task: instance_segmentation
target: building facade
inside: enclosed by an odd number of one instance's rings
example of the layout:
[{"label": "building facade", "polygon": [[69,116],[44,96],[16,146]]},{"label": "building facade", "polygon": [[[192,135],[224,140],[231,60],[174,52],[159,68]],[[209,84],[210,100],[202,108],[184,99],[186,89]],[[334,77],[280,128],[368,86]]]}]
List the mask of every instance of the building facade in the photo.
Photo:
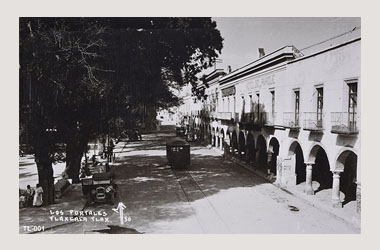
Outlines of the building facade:
[{"label": "building facade", "polygon": [[220,70],[215,70],[206,77],[205,90],[205,100],[195,113],[190,109],[189,114],[199,119],[191,124],[195,130],[199,131],[199,138],[214,147],[223,150],[225,154],[238,159],[264,173],[278,185],[286,189],[302,189],[308,196],[320,192],[328,192],[331,198],[330,203],[335,207],[340,207],[354,200],[360,213],[361,180],[360,171],[360,49],[361,39],[357,38],[327,48],[306,56],[301,54],[294,46],[285,46],[239,69],[227,74]]}]

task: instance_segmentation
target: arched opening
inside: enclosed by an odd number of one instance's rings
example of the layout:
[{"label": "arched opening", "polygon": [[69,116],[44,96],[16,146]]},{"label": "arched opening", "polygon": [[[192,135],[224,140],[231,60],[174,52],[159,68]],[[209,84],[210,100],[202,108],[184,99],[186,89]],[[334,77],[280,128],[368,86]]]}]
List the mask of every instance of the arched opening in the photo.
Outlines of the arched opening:
[{"label": "arched opening", "polygon": [[212,132],[210,124],[208,127],[208,144],[212,145]]},{"label": "arched opening", "polygon": [[239,150],[238,148],[239,154],[239,158],[244,159],[245,157],[246,152],[245,139],[244,133],[241,130],[239,133]]},{"label": "arched opening", "polygon": [[278,140],[274,137],[272,137],[269,143],[269,150],[272,154],[270,158],[270,163],[269,161],[270,168],[270,172],[276,174],[277,174],[277,157],[279,154],[279,150],[280,146]]},{"label": "arched opening", "polygon": [[200,129],[199,134],[200,132],[199,136],[199,140],[202,141],[203,141],[203,123],[200,124]]},{"label": "arched opening", "polygon": [[206,143],[208,140],[208,128],[206,124],[204,126],[204,134],[203,132],[204,140],[202,140]]},{"label": "arched opening", "polygon": [[212,128],[212,142],[211,144],[214,148],[216,145],[216,135],[215,128]]},{"label": "arched opening", "polygon": [[224,131],[222,128],[220,133],[221,135],[221,139],[220,144],[221,142],[220,146],[221,144],[221,149],[224,150],[224,146],[225,138]]},{"label": "arched opening", "polygon": [[233,131],[231,141],[232,154],[234,155],[236,154],[238,150],[238,146],[237,135],[236,131]]},{"label": "arched opening", "polygon": [[225,140],[226,140],[227,144],[227,145],[231,146],[231,135],[229,131],[227,131],[226,134],[227,136]]},{"label": "arched opening", "polygon": [[216,131],[216,143],[215,144],[217,145],[214,145],[218,148],[219,148],[220,142],[219,129],[217,126]]},{"label": "arched opening", "polygon": [[226,133],[226,137],[225,139],[227,148],[225,148],[225,152],[231,153],[231,135],[229,130],[228,129]]},{"label": "arched opening", "polygon": [[292,143],[289,149],[289,155],[295,155],[295,165],[296,181],[296,185],[297,185],[306,181],[306,164],[304,164],[304,158],[302,149],[299,143],[295,141],[295,142]]},{"label": "arched opening", "polygon": [[247,139],[246,154],[247,157],[246,158],[247,163],[254,163],[256,158],[255,156],[256,156],[255,144],[254,137],[251,133],[248,133]]},{"label": "arched opening", "polygon": [[256,158],[258,167],[263,170],[267,169],[267,153],[266,142],[263,136],[261,135],[259,135],[257,141],[257,156]]},{"label": "arched opening", "polygon": [[344,193],[345,197],[344,200],[343,205],[347,204],[348,202],[356,200],[356,195],[357,183],[356,185],[357,177],[357,156],[354,152],[347,150],[343,152],[342,152],[338,158],[337,161],[336,169],[343,168],[344,170],[345,171],[340,174],[340,191]]},{"label": "arched opening", "polygon": [[317,145],[315,145],[312,149],[310,153],[310,157],[309,158],[312,163],[313,159],[315,163],[313,166],[312,171],[312,180],[318,182],[319,186],[317,190],[315,190],[315,193],[325,189],[329,189],[332,188],[332,174],[330,170],[330,167],[327,155],[325,151],[321,146]]}]

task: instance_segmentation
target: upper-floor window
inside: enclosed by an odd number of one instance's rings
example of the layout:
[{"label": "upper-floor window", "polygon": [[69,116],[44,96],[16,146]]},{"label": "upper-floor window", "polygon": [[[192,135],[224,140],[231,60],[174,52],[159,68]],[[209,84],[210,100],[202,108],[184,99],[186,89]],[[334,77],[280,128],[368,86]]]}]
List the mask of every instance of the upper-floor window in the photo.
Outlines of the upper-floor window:
[{"label": "upper-floor window", "polygon": [[271,94],[272,104],[271,102],[272,106],[272,112],[274,115],[275,111],[275,91],[274,90],[270,92]]},{"label": "upper-floor window", "polygon": [[259,114],[260,110],[260,93],[256,93],[257,99],[257,111]]},{"label": "upper-floor window", "polygon": [[318,89],[317,87],[317,122],[321,122],[322,121],[323,111],[323,87],[319,87]]},{"label": "upper-floor window", "polygon": [[253,112],[253,104],[252,95],[249,95],[249,110],[250,108],[249,112]]},{"label": "upper-floor window", "polygon": [[299,90],[295,90],[294,92],[295,102],[295,125],[297,125],[298,127],[299,121],[300,105],[300,92]]},{"label": "upper-floor window", "polygon": [[349,126],[353,128],[357,127],[356,126],[356,122],[357,118],[356,119],[357,105],[357,81],[353,81],[348,83],[349,91],[348,112],[349,116],[348,114]]},{"label": "upper-floor window", "polygon": [[245,111],[245,101],[244,96],[241,96],[242,100],[242,113],[246,112]]},{"label": "upper-floor window", "polygon": [[227,111],[228,112],[230,112],[230,97],[227,97],[228,102]]},{"label": "upper-floor window", "polygon": [[348,112],[351,113],[356,113],[357,105],[357,82],[352,82],[348,84],[349,88],[349,95]]}]

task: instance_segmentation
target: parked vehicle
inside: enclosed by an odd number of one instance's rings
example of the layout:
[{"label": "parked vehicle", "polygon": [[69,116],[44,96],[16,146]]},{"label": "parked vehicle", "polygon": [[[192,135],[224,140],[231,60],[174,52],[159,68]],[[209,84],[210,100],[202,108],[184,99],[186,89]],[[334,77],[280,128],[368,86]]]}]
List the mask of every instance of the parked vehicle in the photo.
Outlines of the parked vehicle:
[{"label": "parked vehicle", "polygon": [[166,143],[166,151],[167,155],[168,163],[171,167],[176,168],[186,167],[186,166],[190,165],[190,144],[184,140],[178,137],[176,137],[176,138],[168,140]]},{"label": "parked vehicle", "polygon": [[129,141],[135,141],[142,140],[142,138],[141,134],[138,129],[131,129],[133,130],[129,130],[128,129],[127,134]]},{"label": "parked vehicle", "polygon": [[87,196],[89,203],[97,202],[98,203],[107,203],[114,204],[118,189],[117,185],[114,181],[114,173],[95,173],[92,177],[88,178],[82,178],[82,188],[83,194]]}]

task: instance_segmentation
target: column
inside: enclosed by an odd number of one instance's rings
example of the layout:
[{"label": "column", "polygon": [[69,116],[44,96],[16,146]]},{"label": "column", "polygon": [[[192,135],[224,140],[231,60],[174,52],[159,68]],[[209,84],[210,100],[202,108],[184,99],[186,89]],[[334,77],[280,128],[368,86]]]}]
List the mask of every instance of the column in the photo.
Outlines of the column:
[{"label": "column", "polygon": [[342,203],[340,199],[340,172],[333,172],[333,178],[332,195],[332,199],[333,207],[337,208],[341,208],[342,207]]},{"label": "column", "polygon": [[220,143],[219,147],[220,145],[220,150],[223,150],[223,143],[224,143],[223,139],[223,135],[221,135],[220,138]]},{"label": "column", "polygon": [[215,147],[218,148],[219,146],[219,135],[216,136],[216,140]]},{"label": "column", "polygon": [[305,163],[306,165],[306,178],[305,193],[308,195],[314,195],[314,191],[312,185],[312,165],[315,163]]}]

